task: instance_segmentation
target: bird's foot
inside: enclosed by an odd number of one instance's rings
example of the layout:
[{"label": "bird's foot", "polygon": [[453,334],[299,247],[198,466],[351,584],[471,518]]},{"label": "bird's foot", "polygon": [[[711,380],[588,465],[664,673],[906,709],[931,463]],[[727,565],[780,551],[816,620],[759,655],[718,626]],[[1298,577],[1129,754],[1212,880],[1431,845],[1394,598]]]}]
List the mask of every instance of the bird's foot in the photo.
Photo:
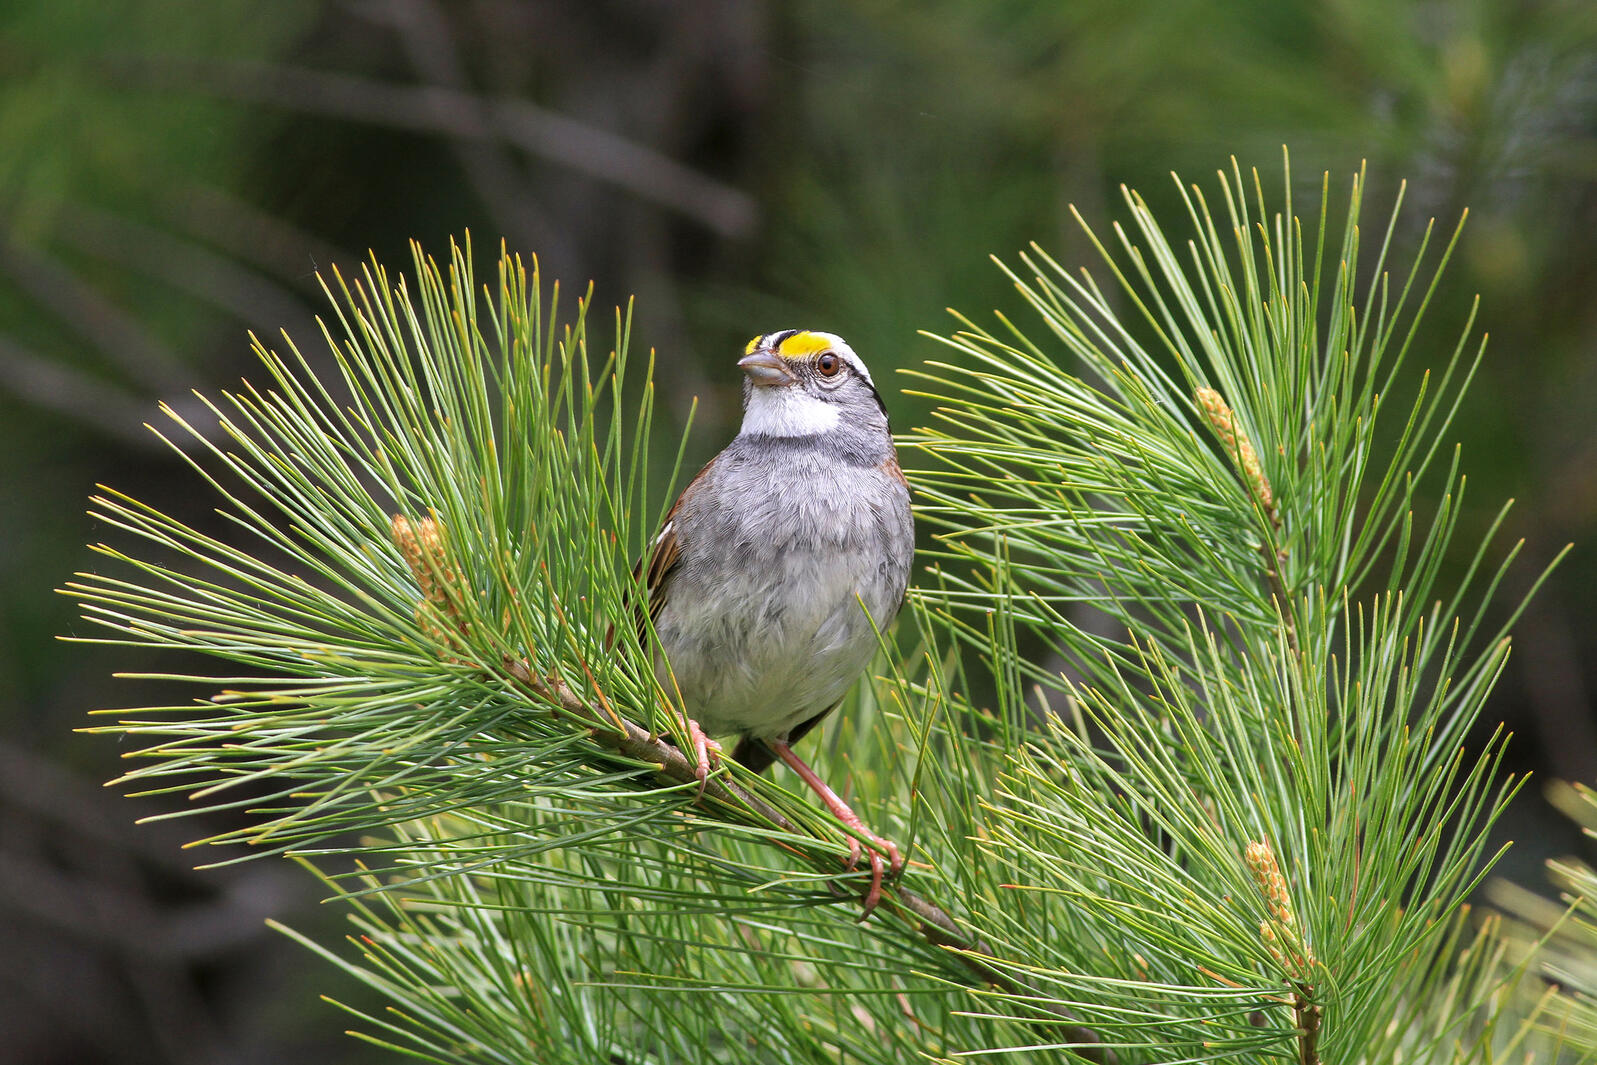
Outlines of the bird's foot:
[{"label": "bird's foot", "polygon": [[721,745],[708,737],[696,721],[685,717],[684,721],[694,756],[695,774],[699,784],[696,798],[702,800],[706,789],[708,777],[713,767],[713,762],[718,762],[724,755]]},{"label": "bird's foot", "polygon": [[864,896],[861,921],[867,919],[880,903],[884,877],[889,870],[894,878],[902,872],[904,862],[897,844],[870,831],[844,800],[839,796],[795,753],[786,741],[768,740],[768,744],[778,757],[804,780],[807,785],[820,797],[838,820],[858,834],[849,836],[850,855],[845,865],[847,869],[855,868],[865,850],[859,836],[863,836],[868,844],[871,875],[870,884]]},{"label": "bird's foot", "polygon": [[[895,879],[902,871],[904,862],[896,843],[870,831],[857,816],[844,817],[839,814],[839,820],[867,837],[870,848],[868,852],[871,874],[871,881],[863,899],[863,908],[859,920],[865,921],[880,903],[884,872],[889,872]],[[844,867],[852,870],[857,865],[864,849],[859,839],[851,835],[849,840],[850,856]],[[888,860],[884,871],[884,856]]]}]

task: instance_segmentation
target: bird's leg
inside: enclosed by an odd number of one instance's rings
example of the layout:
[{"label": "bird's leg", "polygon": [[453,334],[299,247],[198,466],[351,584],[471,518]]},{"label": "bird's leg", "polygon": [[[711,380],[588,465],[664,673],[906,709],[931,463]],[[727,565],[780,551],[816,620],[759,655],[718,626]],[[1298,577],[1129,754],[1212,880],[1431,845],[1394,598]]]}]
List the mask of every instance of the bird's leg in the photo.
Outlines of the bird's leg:
[{"label": "bird's leg", "polygon": [[[870,860],[872,877],[870,886],[865,896],[862,920],[876,908],[880,900],[883,875],[883,855],[887,856],[892,874],[896,877],[902,870],[903,860],[896,844],[870,831],[844,800],[833,791],[792,749],[787,740],[770,739],[766,741],[771,750],[817,794],[840,821],[867,838],[871,844]],[[851,836],[849,841],[850,855],[847,867],[852,869],[860,859],[861,847],[859,840]]]}]

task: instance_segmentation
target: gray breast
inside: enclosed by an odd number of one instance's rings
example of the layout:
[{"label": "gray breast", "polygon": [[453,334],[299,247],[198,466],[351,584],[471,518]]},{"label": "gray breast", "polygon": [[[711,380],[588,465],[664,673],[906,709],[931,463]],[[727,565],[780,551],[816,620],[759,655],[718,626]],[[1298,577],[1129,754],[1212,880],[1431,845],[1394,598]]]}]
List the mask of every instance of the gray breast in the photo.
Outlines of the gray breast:
[{"label": "gray breast", "polygon": [[671,667],[660,679],[681,692],[685,710],[713,735],[732,732],[772,737],[834,704],[868,663],[877,645],[870,621],[883,628],[893,620],[902,602],[914,547],[907,490],[886,464],[892,453],[842,449],[824,438],[740,437],[720,455],[694,493],[684,499],[674,518],[681,555],[667,589],[657,629]]}]

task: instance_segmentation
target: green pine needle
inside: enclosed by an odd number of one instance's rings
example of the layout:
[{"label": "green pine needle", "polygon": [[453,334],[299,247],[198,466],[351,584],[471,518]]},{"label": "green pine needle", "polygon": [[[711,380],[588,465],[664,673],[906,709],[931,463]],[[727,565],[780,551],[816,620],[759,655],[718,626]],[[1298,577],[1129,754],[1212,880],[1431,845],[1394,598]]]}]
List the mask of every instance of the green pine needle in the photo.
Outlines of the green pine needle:
[{"label": "green pine needle", "polygon": [[[382,992],[392,1011],[357,1015],[363,1039],[427,1061],[613,1061],[1454,1061],[1531,1044],[1535,1009],[1505,1020],[1491,1003],[1530,970],[1507,961],[1497,932],[1466,929],[1466,900],[1491,866],[1487,835],[1518,785],[1500,774],[1505,736],[1465,747],[1509,650],[1487,611],[1515,551],[1471,548],[1462,581],[1440,587],[1445,560],[1457,558],[1463,477],[1446,432],[1482,353],[1467,324],[1451,359],[1414,385],[1405,362],[1454,240],[1392,274],[1395,214],[1373,256],[1360,249],[1361,174],[1340,235],[1331,227],[1329,177],[1308,235],[1286,199],[1272,214],[1258,175],[1221,174],[1218,218],[1199,187],[1180,188],[1192,232],[1176,244],[1131,191],[1128,226],[1094,241],[1111,287],[1033,250],[1007,271],[1038,321],[962,327],[944,341],[956,359],[916,370],[916,388],[939,404],[932,425],[902,439],[930,544],[899,635],[835,726],[819,766],[912,861],[864,925],[845,832],[796,787],[722,764],[699,799],[674,700],[652,670],[634,570],[669,503],[684,449],[652,432],[653,368],[629,357],[630,318],[617,314],[614,343],[590,350],[586,299],[564,320],[533,269],[502,253],[495,282],[478,290],[468,244],[397,279],[376,264],[328,284],[334,374],[322,380],[290,340],[283,357],[257,341],[266,382],[207,402],[222,436],[178,420],[174,444],[215,496],[221,531],[104,489],[92,512],[117,533],[104,568],[67,586],[110,643],[197,652],[217,664],[192,703],[118,710],[96,730],[141,743],[121,781],[137,794],[186,794],[184,813],[227,810],[220,863],[292,852],[349,905],[356,932],[344,949],[295,938]],[[667,477],[649,459],[675,454]]]}]

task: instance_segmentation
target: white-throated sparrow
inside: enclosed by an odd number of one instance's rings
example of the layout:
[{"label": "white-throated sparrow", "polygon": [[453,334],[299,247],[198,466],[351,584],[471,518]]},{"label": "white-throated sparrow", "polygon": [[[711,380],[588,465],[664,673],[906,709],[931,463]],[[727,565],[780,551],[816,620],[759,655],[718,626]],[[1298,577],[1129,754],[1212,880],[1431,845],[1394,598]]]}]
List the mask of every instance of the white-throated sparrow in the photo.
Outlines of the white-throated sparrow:
[{"label": "white-throated sparrow", "polygon": [[[915,543],[908,488],[898,464],[883,403],[863,362],[839,336],[822,332],[787,330],[754,338],[737,364],[744,371],[744,417],[739,435],[683,489],[645,561],[650,612],[664,657],[656,671],[667,691],[677,691],[693,736],[701,781],[709,769],[709,736],[737,735],[734,759],[758,773],[779,758],[803,778],[839,819],[869,840],[872,881],[864,903],[868,914],[879,898],[884,855],[896,873],[903,863],[895,844],[868,831],[848,805],[793,752],[791,745],[834,709],[877,649],[875,630],[893,621],[904,598]],[[860,857],[860,843],[851,839],[851,867]]]}]

